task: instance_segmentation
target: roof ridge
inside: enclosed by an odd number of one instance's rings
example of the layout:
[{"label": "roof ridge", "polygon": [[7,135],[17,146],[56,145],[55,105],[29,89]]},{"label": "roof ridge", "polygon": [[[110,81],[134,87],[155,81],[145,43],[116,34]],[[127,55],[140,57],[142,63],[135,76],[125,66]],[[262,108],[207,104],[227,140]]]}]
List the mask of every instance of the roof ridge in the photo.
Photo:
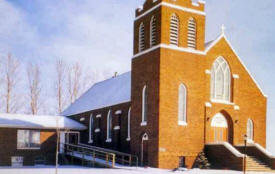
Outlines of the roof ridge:
[{"label": "roof ridge", "polygon": [[[98,82],[94,84],[91,88],[96,85],[102,83],[116,78],[131,72],[132,71],[127,71],[129,72],[125,72],[121,74],[116,76],[117,77],[112,77]],[[88,90],[87,89],[87,91],[88,91]]]}]

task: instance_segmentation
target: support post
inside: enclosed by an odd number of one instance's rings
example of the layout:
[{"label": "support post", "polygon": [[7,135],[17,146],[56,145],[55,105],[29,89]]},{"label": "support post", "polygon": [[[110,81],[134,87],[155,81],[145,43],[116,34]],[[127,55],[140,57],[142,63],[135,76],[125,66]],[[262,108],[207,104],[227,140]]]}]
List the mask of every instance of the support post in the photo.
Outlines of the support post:
[{"label": "support post", "polygon": [[74,151],[75,150],[72,150],[72,154],[71,163],[73,165]]},{"label": "support post", "polygon": [[113,154],[112,166],[114,169],[115,165],[115,154]]},{"label": "support post", "polygon": [[109,158],[108,154],[106,152],[106,168],[108,168]]},{"label": "support post", "polygon": [[84,166],[84,157],[85,153],[86,152],[82,151],[82,166]]},{"label": "support post", "polygon": [[93,151],[93,167],[95,167],[95,159],[96,155],[95,157],[95,151]]},{"label": "support post", "polygon": [[129,159],[129,166],[131,166],[132,160],[132,156],[130,154]]}]

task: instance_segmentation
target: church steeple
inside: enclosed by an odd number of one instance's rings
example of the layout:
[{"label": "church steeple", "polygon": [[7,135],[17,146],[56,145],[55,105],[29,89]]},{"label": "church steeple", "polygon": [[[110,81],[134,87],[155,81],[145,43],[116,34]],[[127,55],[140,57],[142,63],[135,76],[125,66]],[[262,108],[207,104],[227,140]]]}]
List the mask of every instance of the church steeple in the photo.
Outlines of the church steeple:
[{"label": "church steeple", "polygon": [[204,51],[205,37],[205,2],[203,1],[194,2],[191,0],[146,0],[144,4],[136,10],[136,17],[134,27],[134,55],[146,50],[152,48],[151,39],[152,41],[152,18],[154,18],[154,41],[155,45],[161,45],[175,46],[180,47],[186,49],[191,49],[200,51]]}]

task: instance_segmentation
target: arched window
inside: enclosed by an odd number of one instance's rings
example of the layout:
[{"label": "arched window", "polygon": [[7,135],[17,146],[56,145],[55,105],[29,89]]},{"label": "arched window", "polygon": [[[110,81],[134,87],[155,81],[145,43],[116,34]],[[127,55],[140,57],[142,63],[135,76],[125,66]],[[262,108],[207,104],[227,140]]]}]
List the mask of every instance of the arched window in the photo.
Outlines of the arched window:
[{"label": "arched window", "polygon": [[154,46],[156,43],[156,20],[154,16],[151,18],[150,27],[150,47]]},{"label": "arched window", "polygon": [[144,45],[145,43],[145,30],[144,25],[145,24],[141,23],[139,29],[139,52],[143,51],[145,47]]},{"label": "arched window", "polygon": [[128,111],[128,121],[127,134],[127,141],[130,141],[130,136],[131,138],[130,133],[130,124],[131,110],[131,106]]},{"label": "arched window", "polygon": [[194,18],[191,18],[188,23],[188,48],[192,48],[195,49],[196,47],[196,29],[197,27],[196,22]]},{"label": "arched window", "polygon": [[178,105],[179,103],[178,110],[178,121],[179,125],[186,125],[187,121],[187,116],[186,118],[187,112],[187,90],[185,85],[183,84],[181,84],[179,88],[179,98]]},{"label": "arched window", "polygon": [[147,123],[147,117],[148,101],[148,95],[147,88],[145,85],[142,92],[142,122],[145,126]]},{"label": "arched window", "polygon": [[223,57],[219,57],[214,63],[212,67],[211,74],[211,99],[216,100],[230,102],[231,86],[231,75],[229,66],[225,59]]},{"label": "arched window", "polygon": [[111,141],[112,137],[112,113],[110,109],[108,114],[107,121],[107,141]]},{"label": "arched window", "polygon": [[178,46],[178,42],[179,28],[179,20],[176,14],[174,14],[171,16],[170,23],[170,43],[171,45],[175,45]]},{"label": "arched window", "polygon": [[89,143],[93,143],[93,138],[94,124],[93,116],[91,113],[90,117],[90,121],[89,132]]},{"label": "arched window", "polygon": [[248,139],[247,137],[248,141],[253,141],[254,137],[254,133],[253,135],[254,131],[254,127],[253,122],[251,119],[248,119],[247,126],[247,133]]}]

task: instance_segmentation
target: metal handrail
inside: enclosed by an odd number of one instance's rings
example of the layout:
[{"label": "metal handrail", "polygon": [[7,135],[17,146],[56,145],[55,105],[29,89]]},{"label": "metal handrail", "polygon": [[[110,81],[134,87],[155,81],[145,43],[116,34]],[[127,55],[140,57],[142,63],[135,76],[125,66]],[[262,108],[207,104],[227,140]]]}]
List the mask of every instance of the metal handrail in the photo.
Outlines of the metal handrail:
[{"label": "metal handrail", "polygon": [[136,156],[134,155],[133,155],[121,152],[109,149],[102,148],[100,147],[92,146],[80,143],[78,143],[78,145],[83,146],[87,148],[96,149],[98,149],[106,151],[113,153],[119,154],[127,156],[127,155],[130,156]]},{"label": "metal handrail", "polygon": [[[98,150],[85,147],[83,147],[76,145],[69,144],[63,143],[60,144],[64,145],[64,148],[62,148],[66,154],[68,152],[72,154],[71,163],[73,164],[74,157],[75,153],[80,153],[82,161],[82,165],[84,165],[84,160],[89,161],[88,159],[85,159],[86,154],[87,155],[92,157],[93,166],[95,166],[95,163],[99,163],[95,161],[97,160],[95,159],[100,159],[105,160],[106,163],[105,164],[106,167],[115,167],[115,162],[116,158],[114,153],[111,153]],[[109,165],[109,163],[111,160],[111,165]]]},{"label": "metal handrail", "polygon": [[[120,161],[124,166],[125,162],[129,164],[130,167],[132,164],[132,163],[136,165],[137,167],[138,165],[138,156],[125,153],[113,150],[107,149],[102,148],[88,145],[84,144],[78,143],[79,146],[82,146],[88,148],[92,150],[98,150],[106,152],[112,153],[116,155],[116,161]],[[122,159],[119,159],[118,156],[121,156]],[[128,157],[129,160],[126,160],[125,157]]]}]

